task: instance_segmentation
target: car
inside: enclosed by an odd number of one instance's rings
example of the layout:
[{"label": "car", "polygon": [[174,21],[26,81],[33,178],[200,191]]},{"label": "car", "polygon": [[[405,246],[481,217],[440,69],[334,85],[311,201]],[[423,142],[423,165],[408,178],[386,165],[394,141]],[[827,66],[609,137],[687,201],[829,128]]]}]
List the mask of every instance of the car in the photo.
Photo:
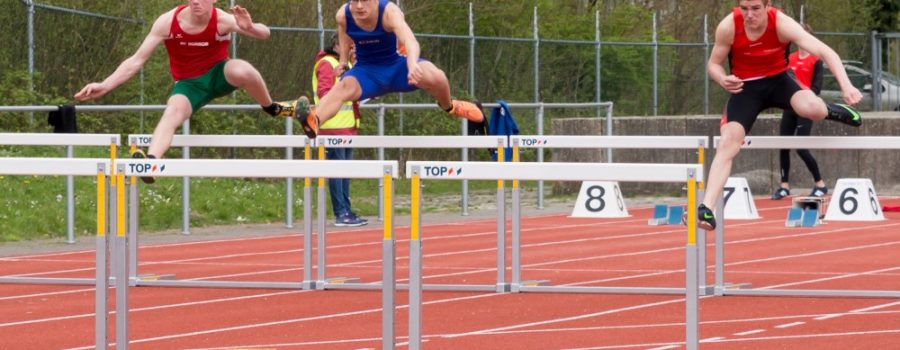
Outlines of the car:
[{"label": "car", "polygon": [[[880,93],[881,106],[881,110],[891,110],[900,111],[900,78],[886,72],[881,73],[880,89],[873,90],[873,80],[872,73],[863,68],[862,62],[856,61],[843,61],[844,67],[852,84],[859,89],[863,95],[863,100],[856,106],[861,110],[869,111],[874,110],[874,93]],[[825,65],[825,70],[822,89],[820,95],[826,102],[843,103],[842,95],[837,81]]]}]

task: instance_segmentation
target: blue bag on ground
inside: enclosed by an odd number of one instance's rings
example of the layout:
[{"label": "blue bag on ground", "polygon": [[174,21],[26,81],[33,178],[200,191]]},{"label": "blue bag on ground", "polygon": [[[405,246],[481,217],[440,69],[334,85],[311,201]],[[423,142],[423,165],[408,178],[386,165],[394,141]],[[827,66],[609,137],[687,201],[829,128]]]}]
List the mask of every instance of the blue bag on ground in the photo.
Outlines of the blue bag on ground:
[{"label": "blue bag on ground", "polygon": [[[499,106],[494,108],[491,113],[489,123],[488,135],[506,135],[508,143],[511,135],[519,135],[519,130],[507,103],[505,100],[498,100]],[[512,160],[512,147],[507,147],[504,151],[504,161],[509,162]],[[492,160],[497,161],[497,149],[490,149]]]}]

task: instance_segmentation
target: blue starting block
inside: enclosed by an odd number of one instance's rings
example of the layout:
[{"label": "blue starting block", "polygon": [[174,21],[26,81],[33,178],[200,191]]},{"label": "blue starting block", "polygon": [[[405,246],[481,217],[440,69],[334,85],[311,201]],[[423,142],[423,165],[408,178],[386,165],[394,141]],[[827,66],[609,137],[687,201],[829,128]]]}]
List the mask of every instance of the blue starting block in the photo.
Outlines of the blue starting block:
[{"label": "blue starting block", "polygon": [[664,204],[656,204],[654,208],[652,216],[648,221],[648,225],[678,225],[682,224],[682,217],[684,213],[684,208],[678,205],[668,206]]},{"label": "blue starting block", "polygon": [[787,218],[785,222],[785,227],[813,227],[819,224],[821,217],[820,213],[824,212],[824,207],[825,205],[824,198],[818,197],[795,197],[792,202],[792,208],[789,209]]},{"label": "blue starting block", "polygon": [[785,227],[813,227],[819,224],[820,213],[818,208],[807,208],[793,207],[789,209],[787,218],[785,222]]}]

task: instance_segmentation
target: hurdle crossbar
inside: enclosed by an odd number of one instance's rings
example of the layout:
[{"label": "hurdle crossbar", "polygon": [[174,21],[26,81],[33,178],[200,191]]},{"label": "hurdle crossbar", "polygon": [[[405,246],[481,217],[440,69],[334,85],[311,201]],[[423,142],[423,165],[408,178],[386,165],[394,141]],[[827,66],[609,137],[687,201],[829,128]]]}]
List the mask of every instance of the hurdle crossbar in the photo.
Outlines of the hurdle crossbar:
[{"label": "hurdle crossbar", "polygon": [[[286,147],[303,148],[308,141],[307,136],[268,135],[174,135],[171,145],[173,147],[207,147],[250,148],[254,147],[265,148],[281,148]],[[145,147],[149,146],[152,140],[152,135],[146,134],[133,134],[128,136],[129,143],[141,147]]]},{"label": "hurdle crossbar", "polygon": [[329,136],[321,135],[316,140],[317,145],[324,145],[325,147],[342,148],[407,148],[436,149],[487,148],[496,148],[501,141],[504,146],[506,137],[488,136]]},{"label": "hurdle crossbar", "polygon": [[675,182],[686,181],[688,170],[695,170],[699,182],[703,177],[701,167],[696,164],[650,164],[618,163],[614,164],[602,163],[501,163],[489,162],[413,161],[406,164],[407,177],[415,166],[420,169],[422,179],[438,180],[531,180],[566,181],[618,181],[641,182]]},{"label": "hurdle crossbar", "polygon": [[[853,149],[859,150],[864,149],[878,150],[891,149],[900,149],[900,137],[884,136],[747,136],[741,148],[748,149],[828,149],[839,150],[844,149],[848,150]],[[714,137],[714,145],[717,147],[722,137]]]},{"label": "hurdle crossbar", "polygon": [[16,145],[39,146],[108,146],[112,143],[118,144],[122,141],[119,134],[67,134],[45,133],[0,133],[0,145]]},{"label": "hurdle crossbar", "polygon": [[[883,136],[747,136],[741,148],[748,149],[819,149],[842,150],[893,150],[900,149],[900,137]],[[900,298],[900,291],[847,289],[792,289],[770,288],[726,288],[725,284],[724,255],[724,230],[726,225],[724,221],[716,230],[715,295],[769,296],[816,297],[849,297]],[[724,206],[720,197],[716,210],[717,217],[724,218]],[[714,137],[714,143],[717,147],[722,137]]]},{"label": "hurdle crossbar", "polygon": [[635,149],[689,149],[706,148],[710,140],[705,136],[591,136],[525,135],[511,136],[510,144],[518,143],[519,148],[565,148],[588,149],[602,148]]},{"label": "hurdle crossbar", "polygon": [[397,161],[352,161],[258,160],[176,159],[121,159],[116,162],[117,166],[121,164],[125,166],[125,176],[181,177],[218,177],[241,178],[245,177],[262,178],[312,177],[334,177],[363,179],[380,177],[387,166],[392,174],[396,174],[397,168]]},{"label": "hurdle crossbar", "polygon": [[0,174],[7,175],[35,175],[58,176],[72,175],[73,176],[96,176],[97,168],[98,163],[109,163],[109,159],[91,158],[33,158],[11,157],[9,158],[0,158]]}]

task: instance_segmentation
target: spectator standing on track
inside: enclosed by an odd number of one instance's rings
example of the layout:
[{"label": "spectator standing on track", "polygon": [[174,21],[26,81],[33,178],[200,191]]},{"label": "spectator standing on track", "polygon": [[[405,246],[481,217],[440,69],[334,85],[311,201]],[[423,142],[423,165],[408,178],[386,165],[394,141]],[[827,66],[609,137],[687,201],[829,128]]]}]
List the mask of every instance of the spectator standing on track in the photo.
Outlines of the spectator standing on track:
[{"label": "spectator standing on track", "polygon": [[[249,62],[238,59],[229,59],[228,52],[231,32],[265,41],[270,35],[269,27],[253,22],[249,12],[240,6],[234,6],[229,13],[214,7],[215,0],[189,0],[186,5],[180,5],[158,17],[135,54],[123,61],[113,73],[101,82],[89,83],[73,96],[76,100],[85,101],[101,97],[132,78],[143,66],[160,44],[164,43],[169,59],[170,70],[175,83],[162,116],[155,129],[149,149],[146,153],[140,150],[133,154],[132,158],[161,158],[170,146],[176,129],[202,107],[215,98],[226,95],[239,88],[243,89],[260,104],[263,110],[272,116],[293,116],[296,102],[274,102],[260,73]],[[154,183],[154,177],[141,177],[145,183]]]},{"label": "spectator standing on track", "polygon": [[[331,38],[330,45],[318,53],[312,77],[312,87],[315,95],[313,103],[318,103],[320,98],[324,97],[341,79],[337,71],[340,65],[339,61],[340,43],[338,35],[334,34]],[[360,226],[365,225],[369,222],[352,211],[350,199],[350,179],[344,178],[329,178],[328,183],[333,212],[335,216],[335,226]],[[334,116],[320,126],[319,134],[329,136],[344,136],[357,135],[360,119],[359,103],[346,101]],[[326,160],[353,160],[352,148],[326,147]],[[350,58],[349,62],[353,62],[353,47],[349,50]]]},{"label": "spectator standing on track", "polygon": [[[819,58],[800,48],[789,56],[789,66],[803,88],[810,89],[818,96],[821,90],[824,70],[823,63]],[[809,136],[813,125],[812,120],[799,117],[792,109],[784,109],[780,124],[780,136]],[[817,162],[808,149],[796,149],[797,153],[810,171],[814,181],[814,186],[809,196],[816,197],[822,197],[828,193],[828,189],[820,173]],[[780,187],[773,193],[772,199],[779,200],[790,195],[789,175],[790,171],[790,150],[784,149],[779,151],[781,182]],[[813,29],[807,24],[803,24],[804,29],[811,34]]]},{"label": "spectator standing on track", "polygon": [[[485,118],[480,108],[474,103],[452,99],[446,74],[432,63],[420,58],[420,46],[404,18],[404,14],[396,4],[387,0],[350,0],[338,10],[336,17],[340,44],[338,72],[343,72],[348,67],[349,51],[352,42],[356,50],[357,64],[344,74],[340,82],[315,106],[311,106],[302,97],[297,105],[296,114],[308,138],[315,138],[319,131],[319,125],[326,122],[338,112],[345,102],[365,100],[393,92],[407,92],[423,89],[435,98],[439,107],[448,113],[466,119],[471,123],[484,123]],[[398,54],[398,43],[405,47],[406,56]]]},{"label": "spectator standing on track", "polygon": [[[814,120],[830,119],[857,127],[861,125],[861,118],[857,111],[848,105],[826,103],[811,91],[802,88],[788,68],[787,55],[789,44],[794,43],[800,48],[824,60],[840,85],[844,101],[851,106],[858,103],[863,96],[851,83],[836,52],[803,29],[796,21],[770,5],[768,0],[738,0],[738,6],[718,24],[715,34],[715,43],[708,62],[708,70],[711,78],[731,94],[727,103],[720,130],[721,138],[707,178],[707,187],[704,199],[697,212],[698,225],[704,230],[712,230],[717,226],[712,207],[721,194],[732,167],[732,163],[758,115],[764,109],[774,107],[793,110],[802,117]],[[724,62],[728,57],[730,65],[730,74],[725,72]]]}]

